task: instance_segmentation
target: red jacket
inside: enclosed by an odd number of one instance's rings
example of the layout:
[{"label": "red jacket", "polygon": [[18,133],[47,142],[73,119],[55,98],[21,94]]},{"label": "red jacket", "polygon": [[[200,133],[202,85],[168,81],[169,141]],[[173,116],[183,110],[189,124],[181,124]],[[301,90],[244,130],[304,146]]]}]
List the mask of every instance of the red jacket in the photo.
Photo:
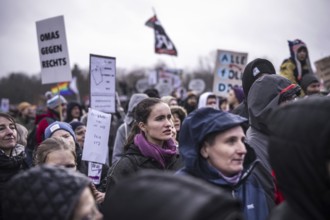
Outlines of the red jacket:
[{"label": "red jacket", "polygon": [[47,120],[47,118],[50,118],[54,120],[52,121],[60,121],[60,118],[58,113],[48,108],[47,113],[39,115],[36,116],[36,118],[35,122],[39,124],[37,124],[36,135],[36,140],[38,145],[43,141],[44,137],[44,132],[46,128],[47,128],[50,123]]}]

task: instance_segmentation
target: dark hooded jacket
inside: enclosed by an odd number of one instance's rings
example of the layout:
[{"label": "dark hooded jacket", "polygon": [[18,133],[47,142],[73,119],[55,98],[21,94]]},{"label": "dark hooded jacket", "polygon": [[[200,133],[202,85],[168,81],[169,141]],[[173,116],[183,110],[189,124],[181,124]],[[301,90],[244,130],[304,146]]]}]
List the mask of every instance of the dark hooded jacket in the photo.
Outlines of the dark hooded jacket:
[{"label": "dark hooded jacket", "polygon": [[222,132],[236,126],[241,126],[246,120],[245,118],[226,112],[219,111],[212,108],[201,108],[191,113],[184,121],[181,129],[180,142],[180,153],[183,159],[185,166],[184,168],[177,172],[177,174],[188,174],[202,179],[208,182],[216,185],[228,191],[235,197],[240,199],[243,204],[244,215],[246,220],[265,220],[274,204],[273,199],[270,195],[273,193],[266,192],[262,181],[259,175],[255,172],[260,166],[258,159],[257,161],[253,149],[247,146],[247,152],[244,163],[244,169],[238,183],[234,184],[229,183],[220,175],[218,171],[207,162],[200,153],[200,147],[206,135],[216,132]]},{"label": "dark hooded jacket", "polygon": [[303,99],[282,107],[274,112],[271,117],[270,129],[271,133],[269,141],[269,150],[270,162],[276,174],[279,187],[285,197],[285,201],[273,210],[270,220],[289,220],[293,219],[308,220],[312,219],[323,220],[330,220],[330,174],[328,168],[330,160],[330,97],[311,97],[308,99]]},{"label": "dark hooded jacket", "polygon": [[218,220],[239,220],[243,219],[242,215],[240,202],[218,188],[208,184],[201,180],[190,176],[181,176],[175,175],[171,172],[160,172],[153,170],[145,170],[139,172],[135,175],[124,180],[119,184],[115,186],[113,195],[105,206],[107,207],[104,214],[105,219],[112,219],[129,220],[133,219],[154,220]]},{"label": "dark hooded jacket", "polygon": [[[299,93],[300,87],[296,85],[291,85],[292,83],[287,79],[281,76],[277,75],[265,75],[260,78],[254,82],[249,92],[248,99],[248,106],[250,127],[247,131],[246,138],[247,136],[247,142],[255,151],[257,156],[262,162],[266,169],[271,173],[271,167],[269,163],[268,152],[268,147],[267,149],[269,132],[268,123],[269,125],[268,119],[271,112],[278,108],[280,104],[284,99]],[[287,92],[286,88],[290,88]]]},{"label": "dark hooded jacket", "polygon": [[[242,78],[242,85],[245,98],[236,108],[231,111],[232,113],[237,114],[243,117],[249,118],[248,112],[248,108],[247,99],[250,89],[253,83],[260,77],[264,74],[276,74],[275,68],[271,62],[265,59],[258,58],[248,63],[244,70]],[[249,125],[248,121],[242,125],[245,131],[248,129]]]}]

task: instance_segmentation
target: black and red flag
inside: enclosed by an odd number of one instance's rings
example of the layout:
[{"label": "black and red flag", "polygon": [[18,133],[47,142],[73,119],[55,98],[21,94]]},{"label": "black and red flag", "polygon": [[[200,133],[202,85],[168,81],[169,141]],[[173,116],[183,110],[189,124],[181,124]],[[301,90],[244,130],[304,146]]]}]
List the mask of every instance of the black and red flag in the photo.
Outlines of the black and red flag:
[{"label": "black and red flag", "polygon": [[154,16],[149,19],[145,24],[145,25],[154,29],[155,37],[155,53],[162,54],[166,54],[176,56],[178,55],[177,51],[174,45],[166,33],[160,22],[157,18],[155,14]]}]

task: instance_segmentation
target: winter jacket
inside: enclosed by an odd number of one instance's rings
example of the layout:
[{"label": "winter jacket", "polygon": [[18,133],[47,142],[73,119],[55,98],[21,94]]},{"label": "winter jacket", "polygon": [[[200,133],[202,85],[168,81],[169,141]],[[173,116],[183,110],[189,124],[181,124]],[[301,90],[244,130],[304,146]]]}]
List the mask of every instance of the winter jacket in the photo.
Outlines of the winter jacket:
[{"label": "winter jacket", "polygon": [[36,118],[35,123],[37,124],[36,137],[36,141],[38,145],[42,142],[44,138],[44,134],[45,130],[51,123],[48,122],[47,118],[50,118],[54,120],[52,121],[60,121],[59,114],[60,113],[55,112],[55,111],[48,108],[47,113],[45,114],[40,115],[36,116]]},{"label": "winter jacket", "polygon": [[12,156],[8,157],[1,149],[0,152],[0,219],[2,219],[2,209],[1,207],[3,203],[3,195],[5,191],[5,186],[8,181],[15,175],[19,173],[19,172],[23,170],[28,169],[28,166],[25,160],[25,157],[24,148],[22,145],[18,145],[13,149],[12,154]]},{"label": "winter jacket", "polygon": [[167,164],[165,169],[161,167],[159,163],[153,159],[143,156],[137,147],[133,143],[125,153],[123,157],[116,163],[111,166],[108,172],[107,179],[107,183],[105,201],[110,197],[111,191],[116,184],[121,180],[135,173],[139,170],[145,169],[168,170],[177,170],[182,167],[181,161],[177,155],[173,156]]},{"label": "winter jacket", "polygon": [[180,153],[183,159],[184,164],[184,168],[178,171],[177,174],[188,174],[204,180],[226,190],[242,202],[244,215],[246,220],[265,220],[274,204],[273,192],[265,192],[271,188],[265,186],[261,175],[263,175],[267,178],[266,172],[261,170],[264,169],[256,158],[256,156],[252,148],[246,145],[247,151],[244,163],[244,169],[238,183],[232,184],[226,182],[216,169],[209,164],[200,154],[200,146],[206,135],[216,132],[221,132],[240,125],[246,121],[246,119],[230,113],[224,112],[210,108],[203,108],[195,111],[188,115],[182,126],[180,140]]},{"label": "winter jacket", "polygon": [[[284,94],[280,92],[292,84],[289,80],[281,76],[277,75],[265,75],[255,81],[251,87],[249,92],[247,101],[248,105],[250,127],[248,128],[246,136],[247,142],[255,151],[257,156],[265,167],[271,175],[271,167],[269,163],[268,150],[268,144],[269,126],[268,128],[269,122],[268,121],[270,113],[279,107]],[[291,90],[299,89],[299,87],[295,87]]]},{"label": "winter jacket", "polygon": [[307,99],[302,99],[284,106],[274,112],[271,116],[269,125],[271,133],[269,140],[269,150],[270,162],[276,175],[279,187],[284,196],[285,200],[282,204],[274,209],[269,220],[289,220],[293,219],[308,220],[312,219],[323,220],[330,219],[330,176],[328,168],[330,159],[329,141],[330,133],[330,97],[311,97]]}]

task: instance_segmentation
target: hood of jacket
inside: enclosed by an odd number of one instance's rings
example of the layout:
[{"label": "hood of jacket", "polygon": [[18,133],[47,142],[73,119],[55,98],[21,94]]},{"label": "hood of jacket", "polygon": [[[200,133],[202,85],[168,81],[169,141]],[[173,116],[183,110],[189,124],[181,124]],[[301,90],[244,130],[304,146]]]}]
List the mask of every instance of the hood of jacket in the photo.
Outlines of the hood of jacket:
[{"label": "hood of jacket", "polygon": [[[206,135],[216,132],[221,132],[242,124],[247,121],[247,119],[237,115],[227,112],[225,112],[211,108],[202,108],[196,110],[188,115],[184,121],[181,128],[180,132],[179,143],[180,143],[179,150],[183,160],[185,166],[183,171],[191,174],[195,176],[199,176],[210,181],[214,180],[219,179],[219,173],[212,167],[208,163],[200,154],[200,149],[203,141]],[[249,165],[255,160],[255,156],[254,152],[251,148],[247,146],[248,152],[246,156],[245,163],[245,168]]]},{"label": "hood of jacket", "polygon": [[127,113],[124,120],[126,123],[130,125],[133,121],[133,111],[137,104],[143,100],[143,99],[148,98],[148,95],[147,95],[143,93],[135,93],[137,94],[133,94],[129,102],[128,107]]},{"label": "hood of jacket", "polygon": [[[208,107],[206,106],[208,97],[211,95],[215,96],[215,94],[211,92],[206,92],[202,94],[201,94],[198,101],[198,109],[204,107]],[[217,101],[216,107],[220,106],[218,104],[218,100],[216,97],[216,103]]]},{"label": "hood of jacket", "polygon": [[280,191],[284,194],[285,199],[295,211],[302,216],[306,216],[306,219],[329,219],[330,213],[330,174],[326,164],[330,162],[330,97],[311,97],[297,101],[286,105],[278,109],[271,115],[269,149],[270,162],[275,172],[277,178]]},{"label": "hood of jacket", "polygon": [[[286,95],[280,92],[284,91],[292,84],[287,78],[277,75],[273,74],[271,75],[265,75],[256,80],[251,87],[248,96],[248,101],[247,99],[250,126],[254,128],[263,133],[268,134],[269,132],[267,119],[272,111],[279,107],[280,100],[281,96]],[[297,89],[295,85],[292,89]],[[292,91],[286,91],[289,92],[294,91],[290,89]]]}]

